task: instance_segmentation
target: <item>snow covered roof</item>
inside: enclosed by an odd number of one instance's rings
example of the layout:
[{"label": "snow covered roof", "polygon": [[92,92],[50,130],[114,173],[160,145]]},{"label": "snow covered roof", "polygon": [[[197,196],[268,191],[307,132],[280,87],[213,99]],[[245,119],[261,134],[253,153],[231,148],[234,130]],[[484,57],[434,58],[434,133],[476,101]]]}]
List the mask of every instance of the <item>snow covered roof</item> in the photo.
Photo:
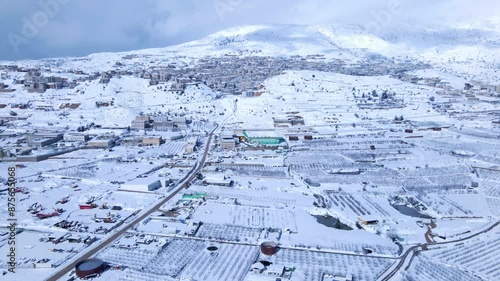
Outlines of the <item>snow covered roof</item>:
[{"label": "snow covered roof", "polygon": [[260,262],[257,262],[255,263],[251,266],[252,271],[254,269],[262,270],[266,267]]},{"label": "snow covered roof", "polygon": [[272,138],[279,137],[279,136],[276,131],[272,130],[259,131],[253,130],[247,130],[249,131],[245,131],[245,135],[250,138]]},{"label": "snow covered roof", "polygon": [[281,265],[277,265],[273,264],[271,265],[267,268],[267,272],[270,273],[272,273],[283,274],[283,273],[285,269],[285,267]]},{"label": "snow covered roof", "polygon": [[145,178],[137,178],[130,181],[124,184],[123,185],[123,186],[130,185],[149,185],[156,182],[160,180],[158,177],[147,177]]}]

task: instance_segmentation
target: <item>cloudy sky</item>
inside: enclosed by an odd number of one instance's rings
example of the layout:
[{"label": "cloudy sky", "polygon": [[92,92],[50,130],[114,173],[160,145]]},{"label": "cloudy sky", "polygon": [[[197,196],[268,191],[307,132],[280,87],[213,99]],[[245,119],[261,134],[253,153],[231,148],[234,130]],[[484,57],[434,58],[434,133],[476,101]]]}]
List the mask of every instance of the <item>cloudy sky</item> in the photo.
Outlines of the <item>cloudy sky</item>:
[{"label": "cloudy sky", "polygon": [[379,26],[386,29],[403,24],[440,25],[486,18],[495,16],[500,9],[500,1],[496,0],[294,0],[15,0],[0,0],[0,60],[31,59],[60,56],[81,56],[96,52],[121,51],[168,46],[201,38],[222,29],[238,25],[253,24],[323,24],[340,23],[357,24],[367,27]]}]

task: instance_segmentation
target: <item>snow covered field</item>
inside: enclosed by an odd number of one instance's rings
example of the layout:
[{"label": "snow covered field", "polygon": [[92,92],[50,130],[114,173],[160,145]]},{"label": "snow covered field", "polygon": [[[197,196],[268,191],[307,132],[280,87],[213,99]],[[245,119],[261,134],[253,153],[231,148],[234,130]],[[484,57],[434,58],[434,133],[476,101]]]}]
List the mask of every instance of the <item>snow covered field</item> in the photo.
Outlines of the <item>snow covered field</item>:
[{"label": "snow covered field", "polygon": [[[110,268],[94,280],[238,281],[323,281],[334,275],[352,275],[353,280],[377,280],[403,260],[403,266],[395,278],[404,281],[423,280],[499,280],[500,272],[496,262],[500,254],[499,227],[468,237],[497,222],[500,215],[500,131],[498,113],[497,70],[484,60],[498,54],[498,49],[470,45],[458,47],[410,47],[391,37],[385,40],[353,27],[295,26],[273,26],[259,25],[229,29],[197,41],[165,49],[152,49],[126,53],[96,54],[80,59],[55,59],[19,62],[20,69],[2,68],[0,81],[16,91],[0,94],[0,171],[17,165],[16,213],[18,230],[17,266],[23,275],[4,274],[1,280],[36,280],[31,277],[46,278],[82,257],[88,247],[97,247],[92,255],[108,263]],[[59,76],[69,80],[78,79],[76,86],[33,93],[17,81],[29,76],[26,68],[36,68],[46,77]],[[8,251],[9,223],[0,220],[0,251]],[[1,174],[0,200],[5,203],[10,198],[6,174]],[[292,69],[279,65],[282,54],[297,55],[292,62],[303,66]],[[276,253],[266,254],[262,242],[276,243]],[[90,147],[91,142],[101,139],[113,141],[101,147]],[[0,265],[3,272],[9,259],[2,253]],[[0,208],[1,218],[9,216],[8,208]],[[471,56],[478,49],[484,52],[484,58]],[[73,266],[60,280],[71,279]],[[177,76],[159,79],[161,71]],[[84,138],[79,142],[64,139],[74,136]],[[224,66],[241,74],[224,73]],[[246,85],[243,77],[259,80]],[[235,56],[247,59],[242,66]],[[384,69],[386,63],[395,69]]]}]

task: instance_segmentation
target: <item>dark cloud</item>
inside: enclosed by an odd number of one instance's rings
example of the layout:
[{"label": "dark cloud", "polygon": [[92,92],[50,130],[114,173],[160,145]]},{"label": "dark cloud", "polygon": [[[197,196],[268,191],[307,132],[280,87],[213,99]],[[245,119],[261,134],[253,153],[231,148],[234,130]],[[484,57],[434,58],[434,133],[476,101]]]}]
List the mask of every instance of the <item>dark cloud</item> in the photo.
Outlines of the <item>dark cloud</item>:
[{"label": "dark cloud", "polygon": [[[286,23],[295,24],[325,24],[344,23],[361,25],[371,29],[375,32],[382,32],[404,24],[413,25],[434,26],[451,25],[496,16],[496,11],[500,10],[500,0],[475,0],[472,6],[469,0],[315,0],[152,0],[133,1],[113,0],[32,0],[20,1],[0,0],[0,8],[2,12],[0,19],[0,59],[23,59],[60,56],[81,56],[95,52],[112,51],[123,51],[136,49],[167,46],[197,39],[219,30],[237,25]],[[27,22],[34,23],[36,31],[25,34]],[[43,3],[58,4],[48,6],[52,9],[44,9]]]}]

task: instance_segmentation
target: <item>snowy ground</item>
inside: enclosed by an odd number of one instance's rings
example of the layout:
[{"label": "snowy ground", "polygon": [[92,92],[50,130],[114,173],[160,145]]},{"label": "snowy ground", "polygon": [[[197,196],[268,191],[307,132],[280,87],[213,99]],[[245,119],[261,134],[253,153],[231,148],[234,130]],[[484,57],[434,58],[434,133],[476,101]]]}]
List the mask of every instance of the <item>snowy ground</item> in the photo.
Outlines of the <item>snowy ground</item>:
[{"label": "snowy ground", "polygon": [[[412,56],[430,62],[435,67],[411,73],[422,78],[438,78],[450,83],[450,89],[414,84],[386,76],[354,76],[314,71],[287,71],[262,81],[263,95],[256,97],[220,95],[205,85],[189,85],[182,95],[166,91],[173,82],[150,87],[148,80],[130,76],[115,77],[106,85],[93,81],[82,82],[75,89],[49,90],[42,94],[29,93],[19,85],[14,85],[16,92],[0,94],[0,104],[29,103],[28,109],[0,108],[0,117],[11,117],[13,110],[20,118],[3,126],[0,147],[23,147],[26,140],[19,136],[27,132],[50,130],[64,133],[92,123],[104,126],[87,131],[92,137],[112,132],[117,138],[182,135],[181,139],[150,147],[134,145],[102,149],[80,149],[36,163],[25,163],[17,169],[19,191],[16,195],[18,227],[24,230],[18,234],[19,275],[8,274],[1,280],[31,280],[34,275],[44,278],[57,271],[57,267],[49,269],[28,268],[45,257],[57,265],[77,256],[86,246],[82,243],[65,242],[56,245],[38,240],[55,234],[94,235],[101,240],[122,222],[126,225],[136,214],[165,198],[196,166],[203,153],[200,147],[193,154],[185,151],[190,136],[203,137],[219,125],[207,156],[206,165],[190,185],[96,256],[122,269],[110,269],[95,280],[247,280],[277,280],[267,274],[273,269],[269,266],[261,273],[250,272],[252,264],[263,260],[285,268],[284,280],[321,281],[324,275],[352,274],[355,280],[375,280],[397,261],[403,250],[417,244],[429,243],[429,250],[421,252],[398,278],[403,281],[420,280],[497,280],[500,275],[496,261],[499,255],[498,229],[454,246],[432,245],[436,243],[463,238],[498,220],[500,213],[500,127],[490,121],[498,119],[498,98],[481,93],[469,98],[463,94],[464,84],[472,79],[497,82],[498,73],[490,69],[487,62],[477,63],[471,57],[477,47],[427,49],[419,55],[407,50]],[[305,30],[299,26],[282,36],[296,38],[293,44],[283,46],[272,42],[271,27],[256,26],[225,31],[197,42],[173,48],[137,51],[137,57],[127,60],[125,68],[133,70],[175,62],[191,63],[209,49],[214,55],[263,48],[267,51],[258,55],[273,55],[286,50],[303,55],[321,52],[336,45],[326,58],[342,58],[347,62],[358,61],[365,50],[394,55],[398,46],[359,31],[349,35],[342,27],[333,31],[318,26]],[[82,68],[89,72],[107,70],[127,53],[95,54],[81,60],[66,59],[43,61],[45,67],[59,67],[62,77],[81,78],[68,70]],[[187,128],[174,132],[127,132],[132,120],[139,114],[183,115],[193,121]],[[233,149],[222,149],[220,132],[263,129],[255,134],[278,136],[283,140],[277,149],[240,143]],[[151,192],[129,192],[120,190],[120,186],[139,177],[162,180],[162,188]],[[225,187],[205,184],[203,177],[211,173],[233,180],[233,185]],[[305,125],[274,127],[274,119],[302,116]],[[276,255],[268,256],[260,253],[259,246],[263,241],[275,241],[280,248]],[[7,251],[7,222],[0,221],[0,251]],[[39,206],[39,214],[49,214],[62,207],[62,214],[42,220],[28,210]],[[80,223],[72,229],[64,229],[55,225],[64,220]],[[58,151],[54,144],[35,151],[37,155]],[[9,84],[25,75],[16,71],[3,81]],[[80,103],[77,109],[58,109],[62,103]],[[498,50],[482,49],[485,58],[492,58]],[[90,200],[97,205],[93,209],[79,209]],[[108,107],[96,108],[96,102],[114,102]],[[1,188],[0,201],[7,202],[7,191]],[[1,162],[0,169],[4,171],[15,163]],[[192,56],[179,57],[179,50],[190,52]],[[117,218],[113,223],[102,223],[105,217]],[[0,264],[4,268],[8,257],[1,255]],[[26,66],[36,66],[41,62],[22,62]],[[309,41],[300,34],[313,32]],[[0,215],[6,218],[8,210],[2,207]],[[67,197],[68,203],[57,203]]]}]

